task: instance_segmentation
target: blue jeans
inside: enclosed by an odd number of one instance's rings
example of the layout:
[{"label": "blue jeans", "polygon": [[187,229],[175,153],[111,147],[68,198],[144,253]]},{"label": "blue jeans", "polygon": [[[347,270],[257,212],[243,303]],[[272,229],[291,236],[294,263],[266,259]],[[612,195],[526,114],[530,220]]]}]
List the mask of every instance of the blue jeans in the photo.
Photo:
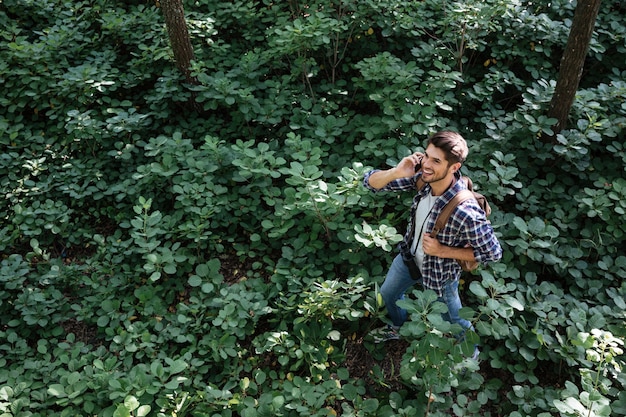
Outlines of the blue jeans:
[{"label": "blue jeans", "polygon": [[[403,309],[397,306],[396,302],[404,298],[405,292],[411,287],[416,284],[421,283],[420,279],[414,280],[411,276],[407,267],[404,263],[401,255],[397,255],[394,260],[380,289],[380,291],[390,318],[394,326],[400,326],[407,320],[407,312]],[[474,329],[468,320],[462,319],[459,315],[459,311],[462,307],[460,298],[458,292],[458,280],[447,282],[443,290],[443,295],[437,299],[448,306],[448,313],[443,314],[443,318],[452,323],[458,323],[464,330]]]}]

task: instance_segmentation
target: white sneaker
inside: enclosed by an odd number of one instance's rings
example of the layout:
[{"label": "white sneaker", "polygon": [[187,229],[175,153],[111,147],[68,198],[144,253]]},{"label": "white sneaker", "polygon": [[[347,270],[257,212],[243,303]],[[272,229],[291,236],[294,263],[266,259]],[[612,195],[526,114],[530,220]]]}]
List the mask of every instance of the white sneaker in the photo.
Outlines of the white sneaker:
[{"label": "white sneaker", "polygon": [[397,340],[401,338],[398,332],[398,329],[390,325],[386,325],[384,326],[373,330],[369,333],[373,338],[375,343],[379,343],[384,342],[391,340]]}]

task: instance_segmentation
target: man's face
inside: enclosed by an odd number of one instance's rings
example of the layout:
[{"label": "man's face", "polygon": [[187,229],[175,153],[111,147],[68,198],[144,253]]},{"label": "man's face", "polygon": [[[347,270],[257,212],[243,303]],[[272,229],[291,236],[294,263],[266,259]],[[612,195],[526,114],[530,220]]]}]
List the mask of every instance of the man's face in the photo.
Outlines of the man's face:
[{"label": "man's face", "polygon": [[422,161],[422,178],[425,183],[433,183],[444,180],[447,181],[451,181],[454,174],[458,168],[459,163],[449,164],[445,157],[445,153],[440,149],[431,144],[426,148],[425,155]]}]

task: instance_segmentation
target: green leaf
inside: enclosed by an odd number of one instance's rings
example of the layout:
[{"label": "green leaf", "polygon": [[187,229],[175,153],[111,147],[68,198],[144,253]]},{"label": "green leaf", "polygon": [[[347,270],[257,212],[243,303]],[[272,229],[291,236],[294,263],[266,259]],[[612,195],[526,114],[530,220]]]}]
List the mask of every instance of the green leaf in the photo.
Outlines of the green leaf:
[{"label": "green leaf", "polygon": [[515,309],[519,311],[524,311],[524,306],[520,301],[515,298],[514,297],[505,295],[504,298],[505,302],[510,306]]},{"label": "green leaf", "polygon": [[135,415],[137,416],[135,417],[142,417],[146,416],[150,413],[151,409],[151,406],[147,405],[143,405],[139,407],[138,408]]},{"label": "green leaf", "polygon": [[255,373],[254,377],[257,384],[262,385],[265,383],[266,379],[267,376],[265,372],[261,370],[259,370]]},{"label": "green leaf", "polygon": [[62,398],[67,397],[64,386],[60,384],[51,384],[48,388],[47,392],[51,395],[58,398]]},{"label": "green leaf", "polygon": [[77,383],[81,378],[81,374],[80,373],[75,371],[75,372],[70,373],[67,378],[67,380],[68,384],[73,385]]},{"label": "green leaf", "polygon": [[347,400],[353,402],[357,399],[358,395],[358,391],[357,387],[351,384],[347,384],[343,386],[343,393],[346,399]]},{"label": "green leaf", "polygon": [[113,417],[129,417],[131,416],[131,412],[124,404],[120,404],[115,410],[113,414]]},{"label": "green leaf", "polygon": [[203,283],[201,287],[201,291],[206,294],[210,294],[214,292],[215,288],[214,284],[210,283]]},{"label": "green leaf", "polygon": [[378,408],[379,404],[379,403],[378,399],[372,398],[367,398],[369,399],[364,400],[361,407],[365,413],[375,413]]},{"label": "green leaf", "polygon": [[588,413],[586,408],[576,399],[572,397],[568,397],[564,401],[558,400],[554,400],[554,404],[557,409],[561,412],[570,415],[587,415]]},{"label": "green leaf", "polygon": [[170,374],[176,374],[181,372],[188,368],[188,363],[181,359],[172,360],[171,358],[166,358],[165,360],[167,364],[168,364],[170,368],[169,369]]},{"label": "green leaf", "polygon": [[520,231],[523,233],[527,233],[528,232],[528,228],[526,223],[522,218],[518,217],[514,217],[513,221],[513,225]]},{"label": "green leaf", "polygon": [[107,316],[99,316],[101,317],[98,317],[96,324],[97,322],[98,327],[105,327],[109,324],[110,320],[111,319]]},{"label": "green leaf", "polygon": [[470,283],[470,291],[475,295],[481,299],[485,299],[489,298],[489,296],[485,289],[479,282],[475,281],[474,281]]},{"label": "green leaf", "polygon": [[191,275],[188,280],[188,284],[192,287],[197,287],[202,285],[203,281],[198,275]]},{"label": "green leaf", "polygon": [[196,271],[197,276],[204,278],[208,277],[210,272],[210,268],[208,264],[204,263],[203,263],[196,265],[195,273]]},{"label": "green leaf", "polygon": [[124,406],[131,412],[135,410],[140,406],[139,402],[136,397],[132,396],[127,396],[124,400]]},{"label": "green leaf", "polygon": [[152,375],[157,376],[155,377],[162,378],[165,374],[165,370],[162,363],[157,360],[152,362],[150,368]]}]

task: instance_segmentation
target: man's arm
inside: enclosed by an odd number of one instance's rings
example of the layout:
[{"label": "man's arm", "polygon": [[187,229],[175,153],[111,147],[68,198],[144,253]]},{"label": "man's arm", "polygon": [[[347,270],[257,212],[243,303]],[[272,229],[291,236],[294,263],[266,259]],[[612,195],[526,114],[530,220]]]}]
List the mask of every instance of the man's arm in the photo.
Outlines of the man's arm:
[{"label": "man's arm", "polygon": [[447,258],[465,261],[476,261],[473,248],[469,247],[465,248],[452,247],[441,244],[437,239],[432,237],[428,234],[423,234],[423,249],[425,254],[442,258]]},{"label": "man's arm", "polygon": [[468,247],[461,247],[449,246],[441,243],[438,238],[432,238],[428,235],[424,236],[423,241],[424,252],[430,255],[442,258],[448,258],[466,261],[474,261],[484,264],[499,260],[502,256],[502,249],[491,225],[478,205],[472,203],[474,200],[467,200],[462,203],[464,210],[459,210],[455,211],[455,222],[464,225],[462,228],[464,237],[460,240],[467,242]]},{"label": "man's arm", "polygon": [[383,188],[391,182],[398,179],[411,177],[415,175],[415,168],[419,163],[424,154],[417,152],[404,158],[395,167],[385,170],[380,170],[373,173],[369,176],[369,185],[373,188],[379,190]]}]

